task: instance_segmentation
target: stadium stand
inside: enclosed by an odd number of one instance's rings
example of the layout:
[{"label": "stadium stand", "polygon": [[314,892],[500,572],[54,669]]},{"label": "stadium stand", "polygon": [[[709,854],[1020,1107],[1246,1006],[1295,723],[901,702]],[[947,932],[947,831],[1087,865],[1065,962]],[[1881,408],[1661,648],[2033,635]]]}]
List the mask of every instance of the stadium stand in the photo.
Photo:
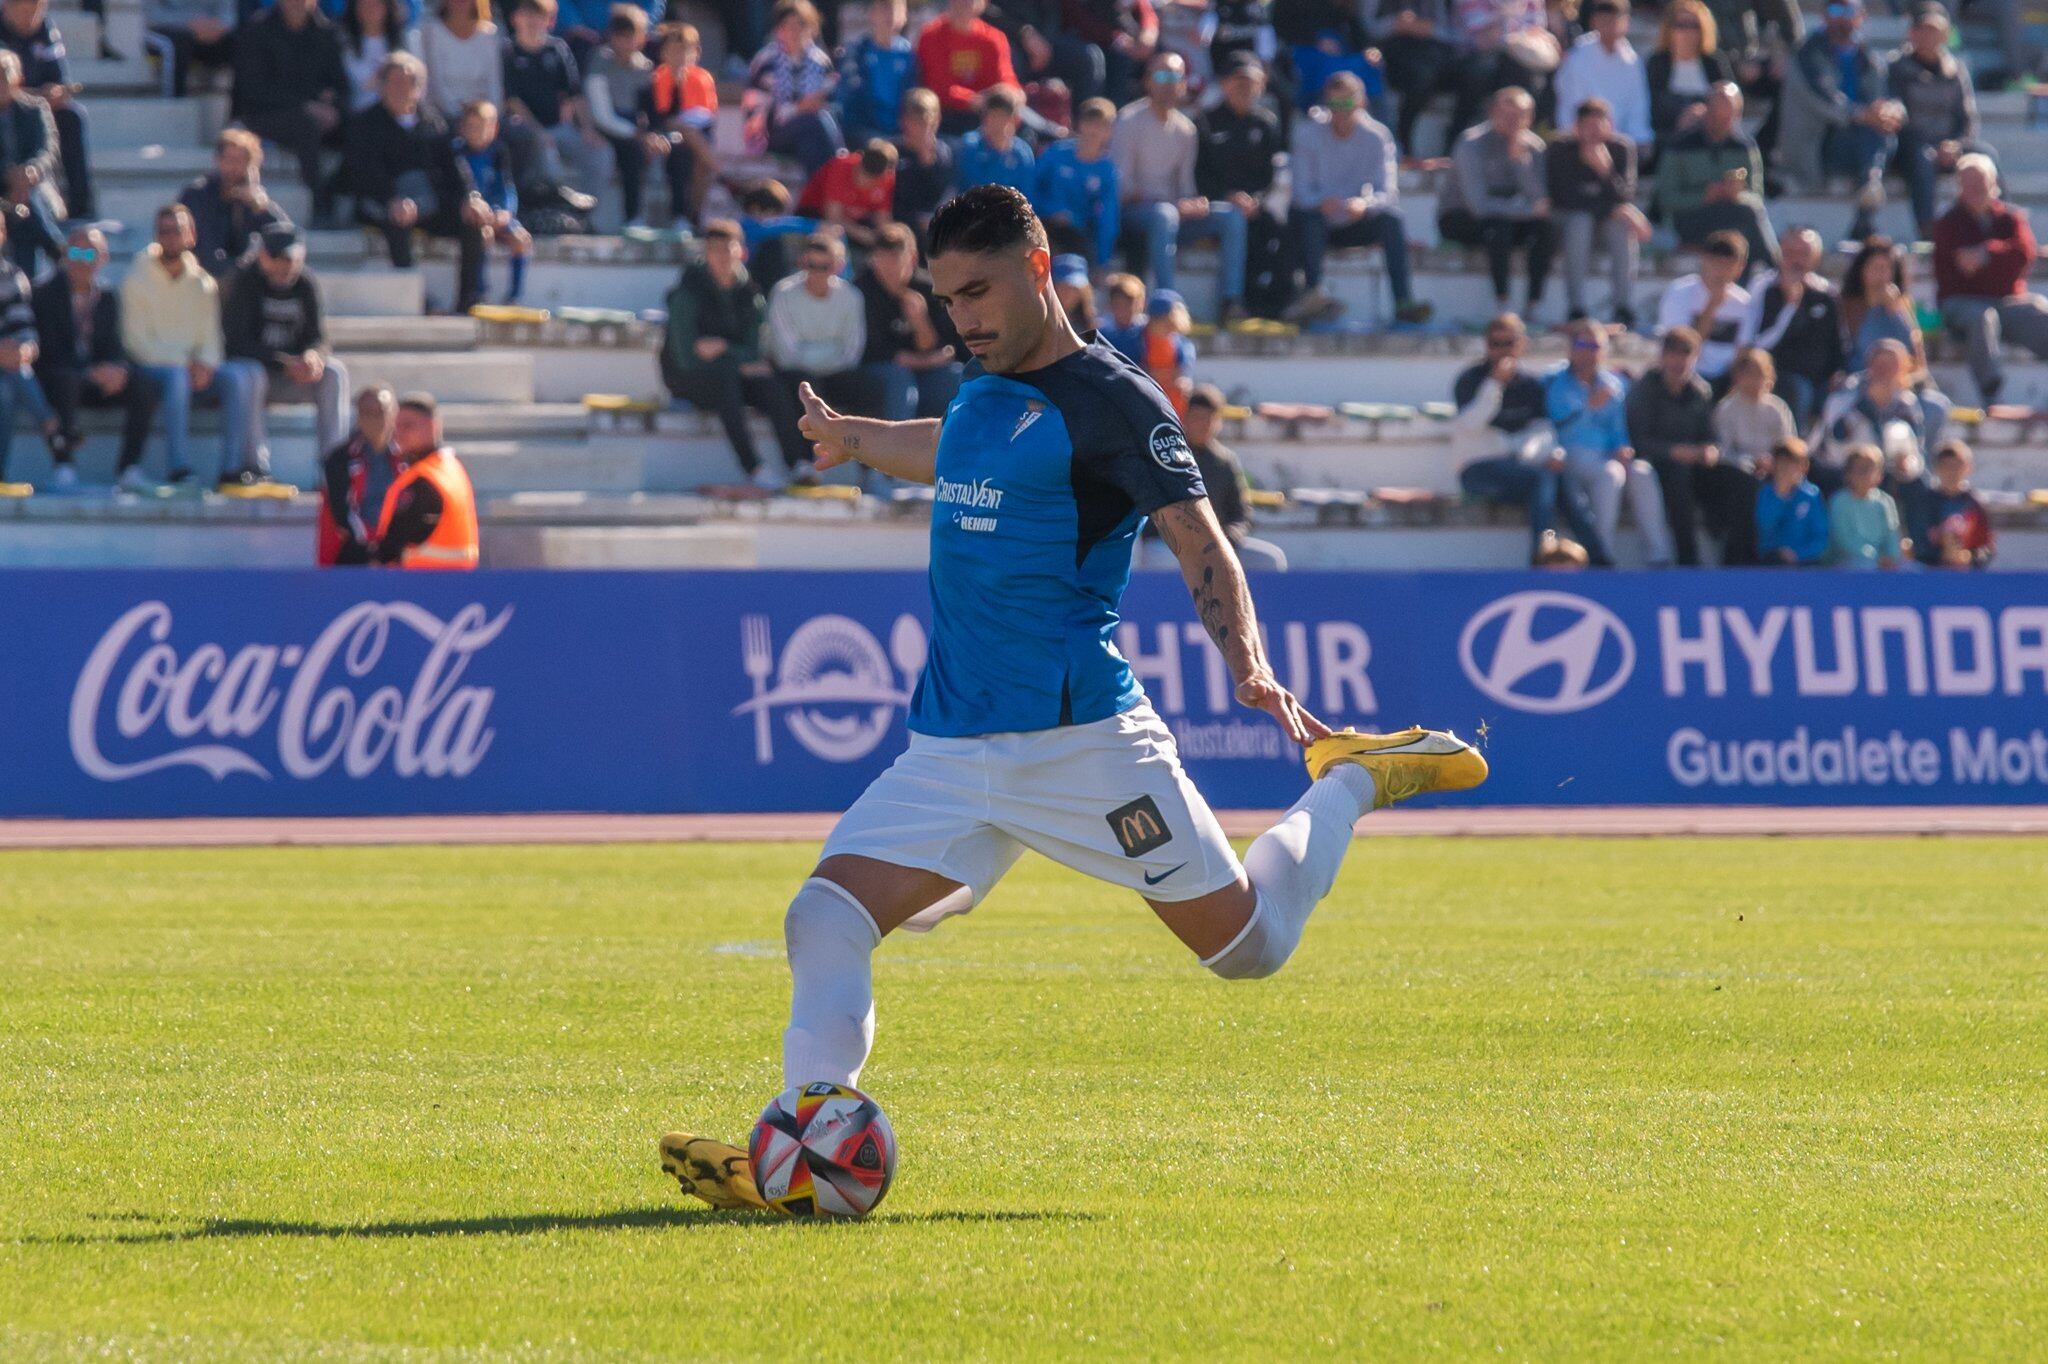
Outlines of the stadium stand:
[{"label": "stadium stand", "polygon": [[[670,309],[684,266],[700,258],[700,226],[716,218],[738,221],[763,292],[802,258],[801,236],[816,224],[792,211],[808,187],[796,150],[837,180],[811,197],[887,196],[872,176],[821,158],[820,137],[839,136],[832,95],[820,92],[817,62],[799,42],[801,61],[774,58],[754,62],[752,87],[732,77],[754,53],[731,53],[717,13],[685,3],[661,18],[689,21],[701,35],[700,65],[658,66],[664,44],[679,63],[689,46],[655,28],[645,68],[605,48],[584,22],[557,25],[567,43],[546,47],[593,63],[607,78],[558,91],[562,107],[542,112],[518,102],[531,73],[490,86],[487,72],[465,72],[506,108],[499,148],[467,148],[454,130],[435,165],[390,176],[391,194],[446,229],[419,240],[409,269],[391,265],[385,232],[331,225],[352,220],[343,154],[349,117],[320,111],[346,95],[308,86],[308,105],[257,121],[294,130],[291,143],[269,145],[262,178],[263,220],[274,210],[298,226],[322,315],[312,320],[355,389],[380,384],[432,393],[481,498],[485,564],[920,564],[926,503],[917,490],[869,485],[863,495],[773,496],[747,486],[717,415],[674,399],[662,353],[672,340]],[[1293,206],[1293,213],[1322,212],[1334,229],[1380,212],[1398,215],[1408,247],[1409,294],[1434,314],[1394,306],[1385,251],[1359,235],[1333,229],[1316,308],[1289,313],[1303,293],[1296,239],[1281,226],[1291,193],[1285,163],[1264,196],[1228,188],[1239,181],[1212,173],[1219,164],[1242,170],[1243,149],[1226,139],[1270,135],[1261,119],[1198,118],[1195,125],[1219,141],[1197,149],[1194,176],[1222,196],[1210,201],[1192,184],[1175,187],[1180,234],[1172,285],[1194,319],[1192,379],[1227,395],[1221,430],[1251,483],[1248,510],[1261,539],[1273,542],[1293,566],[1505,566],[1529,562],[1531,539],[1521,508],[1484,505],[1461,496],[1450,397],[1459,374],[1487,358],[1483,334],[1497,307],[1484,249],[1444,243],[1439,215],[1450,177],[1463,176],[1452,203],[1493,192],[1482,157],[1468,156],[1457,164],[1415,152],[1451,146],[1450,111],[1459,102],[1483,112],[1487,90],[1417,87],[1411,79],[1399,123],[1414,130],[1377,189],[1366,176],[1353,199]],[[1931,129],[1961,70],[1977,77],[1966,121],[1954,124],[1955,139],[1921,138],[1926,164],[1894,162],[1881,197],[1860,179],[1824,176],[1825,167],[1768,168],[1763,187],[1741,166],[1712,180],[1704,194],[1715,203],[1762,202],[1775,237],[1798,225],[1813,228],[1823,249],[1817,272],[1839,288],[1860,243],[1845,240],[1853,227],[1871,226],[1898,242],[1904,288],[1886,307],[1858,312],[1865,343],[1895,334],[1926,367],[1909,376],[1931,412],[1948,411],[1917,435],[1919,462],[1931,470],[1942,437],[1965,437],[1976,447],[1973,485],[1998,533],[1998,563],[2048,563],[2048,492],[2048,368],[2032,351],[2044,346],[2041,305],[2027,293],[2026,269],[2002,275],[1991,258],[2006,248],[1964,224],[1930,228],[1945,256],[1919,237],[1910,171],[1936,174],[1941,207],[1955,200],[1954,161],[1973,147],[1992,150],[2004,203],[2038,216],[2048,194],[2048,89],[2010,65],[1997,13],[1966,10],[1930,62],[1924,32],[1915,53],[1908,39],[1929,17],[1917,6],[1912,15],[1854,15],[1858,44],[1889,62],[1918,62],[1931,73],[1917,84],[1895,69],[1884,89],[1854,92],[1872,106],[1897,96],[1909,103],[1907,127]],[[313,409],[274,389],[266,428],[272,496],[249,497],[247,488],[216,489],[223,418],[202,389],[191,419],[191,481],[166,488],[162,436],[153,433],[126,491],[113,490],[121,466],[123,403],[90,401],[78,415],[77,440],[63,443],[76,479],[60,479],[33,423],[21,418],[2,477],[13,496],[0,498],[0,562],[51,564],[303,564],[311,561],[322,457]],[[156,211],[182,195],[223,199],[216,173],[215,139],[243,105],[216,43],[181,52],[198,63],[174,73],[161,68],[177,44],[156,34],[187,30],[194,18],[183,10],[107,0],[98,11],[51,7],[40,32],[68,45],[72,108],[89,112],[89,143],[71,116],[39,156],[37,179],[60,191],[69,169],[61,151],[90,156],[92,206],[109,247],[101,287],[112,292],[150,241]],[[1657,79],[1652,106],[1678,121],[1670,158],[1656,143],[1640,149],[1634,207],[1656,220],[1659,178],[1715,163],[1697,147],[1679,148],[1697,123],[1711,94],[1703,75],[1725,67],[1750,97],[1742,125],[1765,147],[1772,143],[1783,78],[1797,79],[1793,48],[1768,27],[1722,48],[1743,54],[1736,63],[1647,62]],[[1044,151],[1102,80],[1101,69],[1073,59],[1087,45],[1053,41],[1000,8],[956,5],[980,40],[1032,55],[1015,69],[1041,73],[1020,94],[1026,132]],[[1655,369],[1660,351],[1652,330],[1661,302],[1701,271],[1698,249],[1681,247],[1670,221],[1657,221],[1634,271],[1632,305],[1617,326],[1607,312],[1605,234],[1593,234],[1601,286],[1583,291],[1613,330],[1612,360],[1634,375]],[[1224,74],[1246,70],[1244,52],[1277,51],[1266,101],[1285,126],[1320,118],[1283,41],[1232,46],[1224,56],[1199,43],[1185,50],[1189,114],[1217,106]],[[1561,367],[1567,357],[1565,285],[1554,279],[1532,310],[1526,365],[1538,375]],[[1530,39],[1486,64],[1494,79],[1536,87],[1538,129],[1571,128],[1573,111],[1556,109],[1544,81],[1519,62],[1541,43]],[[477,203],[502,238],[516,219],[532,231],[532,247],[514,264],[501,252],[487,253],[480,284],[474,243]],[[913,69],[869,54],[841,86],[857,87],[870,110],[889,100],[875,82],[913,82]],[[1395,119],[1375,55],[1337,66],[1345,90],[1359,66],[1376,137]],[[302,41],[327,52],[329,44],[279,35],[305,5],[242,20],[272,55]],[[315,12],[304,23],[329,26],[341,37],[349,81],[362,87],[364,48],[347,18],[332,21]],[[1897,443],[1897,433],[1880,412],[1836,434],[1836,445]],[[905,295],[887,295],[887,321],[906,337],[923,336],[916,315],[933,310]],[[1630,17],[1626,40],[1646,59],[1658,52],[1659,16],[1645,8]],[[53,277],[62,254],[16,240],[13,253],[38,281]],[[869,6],[849,5],[824,28],[850,41],[866,31]],[[629,206],[614,166],[635,163],[669,166],[668,175],[644,175]],[[1621,563],[1642,563],[1648,547],[1626,521],[1613,550]],[[1773,277],[1753,252],[1743,266],[1761,307]],[[1267,225],[1248,234],[1187,229],[1204,217]],[[778,449],[774,429],[764,412],[746,417],[761,452]],[[768,23],[801,37],[811,21],[803,12],[777,10]],[[1147,230],[1121,234],[1136,258],[1121,262],[1156,277],[1144,259]],[[297,161],[317,143],[321,193],[308,188]],[[250,243],[260,241],[252,215],[223,202],[218,215],[236,218]],[[417,37],[400,22],[393,41],[369,52],[419,50]],[[0,128],[0,163],[31,159]],[[1571,24],[1555,34],[1562,44],[1604,40]],[[1702,326],[1708,350],[1748,338]],[[1806,15],[1807,43],[1828,33],[1826,13]],[[24,204],[42,191],[9,175],[13,201]],[[1366,14],[1382,47],[1398,34],[1391,23]],[[767,378],[769,360],[744,347],[749,374]],[[1141,67],[1124,63],[1111,83],[1135,86]],[[672,195],[696,199],[694,219],[671,210]],[[1608,70],[1596,86],[1608,98],[1623,80]],[[642,111],[626,137],[629,85]],[[1897,457],[1891,482],[1920,485]],[[487,300],[464,313],[452,312],[459,294]],[[1735,317],[1740,310],[1724,295],[1708,311]],[[1111,259],[1092,271],[1097,288],[1120,263]],[[588,100],[594,92],[610,103],[594,123]],[[1881,139],[1888,118],[1874,114],[1864,129]],[[1218,242],[1247,253],[1225,268]],[[1085,83],[1079,92],[1049,74],[1056,68]],[[1157,218],[1159,188],[1147,187],[1146,213]],[[509,43],[512,16],[500,12],[495,29]],[[871,351],[852,374],[866,374],[883,359]],[[1760,318],[1764,344],[1776,344],[1770,322],[1792,318]],[[1810,395],[1802,430],[1819,414],[1818,395]],[[1799,118],[1823,115],[1808,93]],[[937,12],[911,13],[912,34]],[[1535,166],[1521,184],[1543,182],[1541,158]],[[1491,52],[1484,34],[1457,38]],[[841,470],[827,483],[851,488],[853,480]],[[1231,44],[1245,36],[1236,22],[1227,27]],[[1177,23],[1164,26],[1170,35],[1196,31]],[[1815,477],[1834,474],[1822,455]],[[515,283],[517,306],[500,304]],[[369,216],[385,222],[387,203]],[[1924,499],[1908,489],[1902,504]],[[1052,164],[1077,165],[1065,153]]]}]

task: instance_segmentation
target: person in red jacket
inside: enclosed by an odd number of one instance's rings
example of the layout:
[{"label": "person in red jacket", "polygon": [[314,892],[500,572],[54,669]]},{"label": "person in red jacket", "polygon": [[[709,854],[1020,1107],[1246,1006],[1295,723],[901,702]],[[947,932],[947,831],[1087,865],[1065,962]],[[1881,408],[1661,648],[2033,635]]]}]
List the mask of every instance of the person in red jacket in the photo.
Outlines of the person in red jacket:
[{"label": "person in red jacket", "polygon": [[1995,402],[2004,378],[2000,354],[2002,341],[2023,346],[2039,358],[2048,358],[2048,300],[2027,291],[2026,278],[2039,252],[2025,213],[1999,199],[1996,166],[1988,156],[1972,153],[1959,159],[1956,176],[1957,202],[1934,223],[1932,234],[1937,300],[1948,328],[1967,339],[1969,367],[1984,404]]},{"label": "person in red jacket", "polygon": [[866,248],[874,246],[878,229],[891,219],[898,155],[895,146],[882,138],[873,138],[860,150],[841,152],[812,175],[796,205],[796,213],[820,219],[841,229],[852,244]]},{"label": "person in red jacket", "polygon": [[918,36],[916,47],[921,82],[938,94],[942,108],[942,131],[953,137],[971,130],[978,123],[977,100],[982,91],[996,85],[1021,86],[1013,65],[1009,41],[1001,31],[981,18],[988,0],[947,0],[943,13],[926,24]]}]

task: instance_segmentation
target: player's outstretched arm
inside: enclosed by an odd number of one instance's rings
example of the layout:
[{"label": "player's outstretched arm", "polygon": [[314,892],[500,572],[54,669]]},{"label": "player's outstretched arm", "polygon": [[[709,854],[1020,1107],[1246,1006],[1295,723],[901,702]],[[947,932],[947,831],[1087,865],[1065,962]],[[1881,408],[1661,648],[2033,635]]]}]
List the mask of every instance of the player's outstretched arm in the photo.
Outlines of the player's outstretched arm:
[{"label": "player's outstretched arm", "polygon": [[1177,559],[1203,625],[1225,659],[1235,683],[1239,703],[1271,715],[1293,741],[1303,744],[1330,734],[1330,729],[1310,713],[1277,681],[1266,656],[1249,589],[1238,558],[1206,498],[1194,498],[1162,507],[1153,515],[1160,534]]},{"label": "player's outstretched arm", "polygon": [[836,412],[820,398],[807,382],[798,388],[804,410],[799,429],[813,443],[816,466],[822,471],[853,460],[892,477],[928,485],[933,483],[940,422],[936,419],[896,422],[847,416]]}]

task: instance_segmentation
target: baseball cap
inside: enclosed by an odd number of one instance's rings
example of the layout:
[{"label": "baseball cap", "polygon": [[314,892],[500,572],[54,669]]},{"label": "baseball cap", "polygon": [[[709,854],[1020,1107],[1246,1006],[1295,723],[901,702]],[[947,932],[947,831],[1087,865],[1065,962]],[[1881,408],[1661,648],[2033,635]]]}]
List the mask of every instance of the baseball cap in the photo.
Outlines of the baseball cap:
[{"label": "baseball cap", "polygon": [[1266,66],[1255,53],[1247,50],[1241,50],[1228,57],[1221,75],[1226,78],[1241,74],[1266,74]]},{"label": "baseball cap", "polygon": [[1085,286],[1090,283],[1089,272],[1086,260],[1078,254],[1061,254],[1053,258],[1051,265],[1052,280],[1056,285],[1071,286]]},{"label": "baseball cap", "polygon": [[281,257],[290,253],[300,246],[302,239],[296,227],[287,221],[266,226],[260,234],[261,245],[265,253],[273,257]]},{"label": "baseball cap", "polygon": [[1184,299],[1178,292],[1171,289],[1157,289],[1150,294],[1147,306],[1147,314],[1151,317],[1159,317],[1167,315],[1176,307],[1184,306]]}]

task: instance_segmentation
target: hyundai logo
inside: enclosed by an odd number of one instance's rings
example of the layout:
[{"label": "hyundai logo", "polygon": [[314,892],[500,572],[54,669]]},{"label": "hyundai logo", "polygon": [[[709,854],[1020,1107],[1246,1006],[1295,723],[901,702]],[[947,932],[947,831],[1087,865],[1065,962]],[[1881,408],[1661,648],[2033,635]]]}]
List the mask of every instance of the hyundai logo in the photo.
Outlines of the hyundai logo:
[{"label": "hyundai logo", "polygon": [[1590,708],[1613,696],[1630,678],[1636,657],[1632,638],[1620,619],[1605,606],[1574,594],[1551,590],[1530,590],[1500,598],[1473,615],[1459,641],[1459,658],[1471,682],[1489,697],[1515,709],[1541,714],[1562,714]]}]

